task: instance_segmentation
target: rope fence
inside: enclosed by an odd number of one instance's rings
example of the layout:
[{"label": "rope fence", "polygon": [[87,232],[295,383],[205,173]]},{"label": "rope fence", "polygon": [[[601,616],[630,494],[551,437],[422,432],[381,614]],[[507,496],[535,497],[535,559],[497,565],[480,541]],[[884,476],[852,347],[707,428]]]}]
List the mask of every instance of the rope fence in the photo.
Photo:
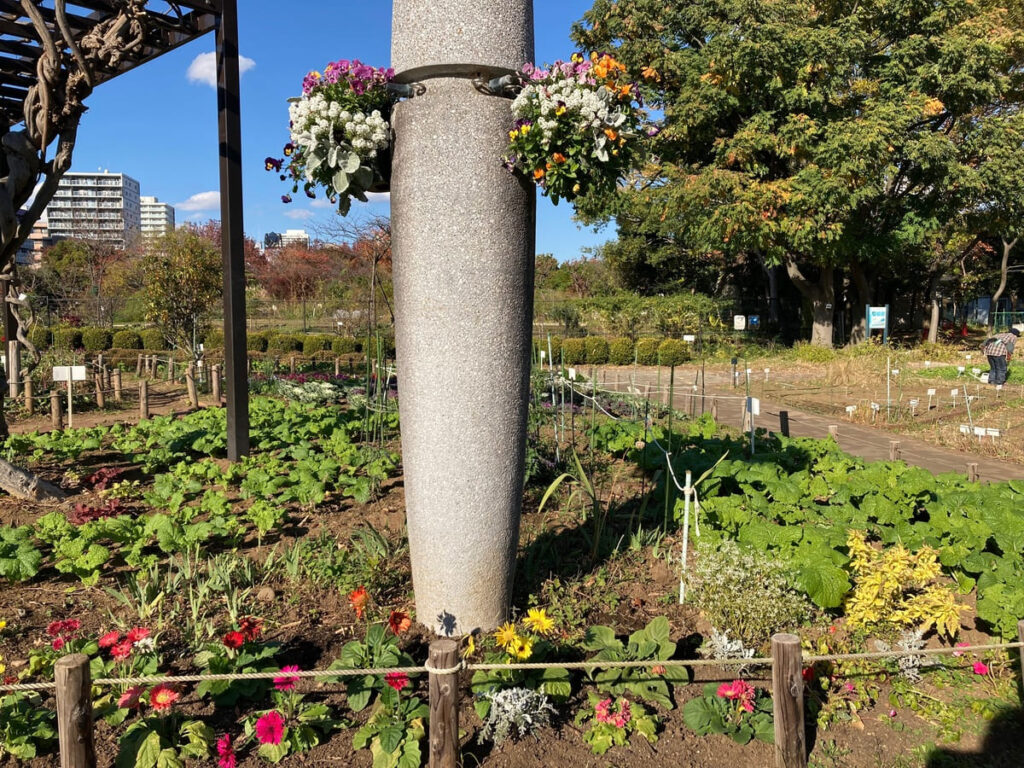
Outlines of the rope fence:
[{"label": "rope fence", "polygon": [[[428,674],[430,723],[443,730],[453,727],[457,733],[460,692],[457,676],[460,672],[537,670],[650,669],[673,667],[772,668],[772,677],[776,765],[782,768],[807,768],[807,757],[804,714],[804,665],[825,662],[895,659],[911,656],[933,656],[1018,650],[1024,672],[1024,619],[1018,623],[1019,642],[844,654],[803,655],[798,634],[776,634],[771,638],[772,656],[751,658],[555,662],[491,663],[468,663],[458,658],[458,643],[447,638],[432,640],[426,665],[380,668],[304,670],[202,675],[145,676],[91,680],[88,655],[72,654],[56,661],[54,681],[0,686],[0,694],[51,691],[56,693],[61,761],[72,753],[81,757],[82,744],[90,745],[83,759],[75,768],[96,768],[93,734],[91,686],[174,685],[212,681],[267,680],[283,677],[305,679]],[[458,765],[458,743],[447,739],[430,739],[430,768]]]}]

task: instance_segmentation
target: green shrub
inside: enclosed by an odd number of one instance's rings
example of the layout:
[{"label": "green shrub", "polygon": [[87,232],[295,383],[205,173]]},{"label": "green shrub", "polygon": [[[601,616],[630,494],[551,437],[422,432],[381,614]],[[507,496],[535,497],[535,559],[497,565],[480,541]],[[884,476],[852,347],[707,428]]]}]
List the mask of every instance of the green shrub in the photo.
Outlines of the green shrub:
[{"label": "green shrub", "polygon": [[50,328],[36,325],[32,327],[28,334],[29,341],[40,351],[47,349],[52,344],[53,336]]},{"label": "green shrub", "polygon": [[619,337],[611,340],[609,344],[609,357],[608,362],[613,365],[632,365],[634,362],[634,343],[627,337]]},{"label": "green shrub", "polygon": [[[379,339],[380,346],[380,350],[386,358],[395,356],[395,339],[389,336],[381,335]],[[363,339],[362,349],[369,349],[371,357],[376,357],[378,353],[378,339],[376,336],[368,339]]]},{"label": "green shrub", "polygon": [[111,346],[112,336],[110,332],[105,329],[93,327],[87,327],[82,329],[82,343],[86,351],[97,352],[108,350]]},{"label": "green shrub", "polygon": [[267,350],[270,353],[281,354],[301,351],[302,347],[302,339],[296,335],[288,334],[275,334],[268,339]]},{"label": "green shrub", "polygon": [[59,327],[53,333],[53,348],[62,351],[70,351],[82,348],[82,333],[79,329],[75,328]]},{"label": "green shrub", "polygon": [[674,366],[679,365],[690,359],[690,352],[688,344],[678,339],[664,339],[658,347],[658,354],[661,366]]},{"label": "green shrub", "polygon": [[219,328],[211,329],[205,334],[203,341],[204,350],[211,349],[223,349],[224,345],[224,334],[223,330]]},{"label": "green shrub", "polygon": [[121,349],[139,350],[143,348],[143,342],[140,334],[132,330],[119,330],[113,335],[112,342],[112,348]]},{"label": "green shrub", "polygon": [[654,338],[642,338],[637,341],[635,350],[637,363],[641,365],[656,365],[658,362],[658,352],[659,340]]},{"label": "green shrub", "polygon": [[145,350],[161,351],[166,349],[167,345],[162,332],[156,328],[146,328],[139,333]]},{"label": "green shrub", "polygon": [[586,359],[586,346],[584,338],[567,338],[562,343],[562,361],[565,366],[574,366],[583,364]]},{"label": "green shrub", "polygon": [[609,345],[607,340],[602,337],[592,336],[585,339],[586,362],[591,365],[600,365],[607,364],[609,360]]},{"label": "green shrub", "polygon": [[816,363],[827,363],[833,361],[836,356],[836,352],[830,348],[812,345],[806,342],[797,342],[792,349],[792,354],[795,359],[805,362]]},{"label": "green shrub", "polygon": [[247,349],[251,352],[266,352],[268,348],[268,334],[264,332],[258,332],[247,335]]},{"label": "green shrub", "polygon": [[786,567],[767,553],[747,548],[727,538],[717,550],[710,546],[699,546],[694,566],[687,576],[687,595],[702,612],[713,627],[720,632],[727,632],[732,639],[741,641],[746,647],[757,650],[766,644],[773,633],[797,627],[810,615],[811,606],[808,600],[792,588]]},{"label": "green shrub", "polygon": [[361,352],[362,350],[361,346],[356,338],[348,336],[334,336],[331,342],[331,350],[334,355],[346,355]]},{"label": "green shrub", "polygon": [[332,337],[324,334],[311,334],[303,337],[303,354],[307,356],[312,356],[320,352],[332,350]]}]

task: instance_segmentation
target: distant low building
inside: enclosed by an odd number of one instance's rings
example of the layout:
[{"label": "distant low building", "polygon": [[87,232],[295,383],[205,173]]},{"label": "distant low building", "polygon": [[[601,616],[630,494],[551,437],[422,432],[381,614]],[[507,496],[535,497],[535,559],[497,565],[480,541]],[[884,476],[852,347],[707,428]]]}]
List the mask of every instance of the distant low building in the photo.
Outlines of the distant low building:
[{"label": "distant low building", "polygon": [[73,238],[106,242],[118,248],[124,248],[133,242],[141,232],[140,182],[124,174],[106,172],[96,173],[81,173],[69,172],[64,175],[46,211],[50,236],[55,240]]},{"label": "distant low building", "polygon": [[305,230],[300,230],[288,229],[281,235],[282,247],[286,247],[296,245],[308,248],[310,243],[310,237]]},{"label": "distant low building", "polygon": [[263,243],[264,249],[269,250],[283,247],[282,246],[282,237],[280,233],[274,232],[268,232],[264,237]]},{"label": "distant low building", "polygon": [[141,232],[144,238],[156,238],[173,232],[175,228],[175,209],[171,204],[158,201],[158,197],[148,196],[140,196]]},{"label": "distant low building", "polygon": [[38,268],[41,264],[43,252],[52,245],[54,241],[50,236],[46,218],[40,218],[33,226],[32,230],[28,237],[19,248],[16,259],[18,265],[30,268]]}]

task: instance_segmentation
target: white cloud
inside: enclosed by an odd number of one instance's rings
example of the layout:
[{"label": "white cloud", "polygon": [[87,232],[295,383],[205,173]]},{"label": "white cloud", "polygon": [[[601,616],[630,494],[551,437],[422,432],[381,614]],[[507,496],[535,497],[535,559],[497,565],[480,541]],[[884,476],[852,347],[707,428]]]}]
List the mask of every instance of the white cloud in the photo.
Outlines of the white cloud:
[{"label": "white cloud", "polygon": [[190,197],[186,200],[175,204],[175,208],[179,210],[188,212],[193,211],[212,211],[220,208],[220,195],[219,191],[208,191],[195,194]]},{"label": "white cloud", "polygon": [[369,203],[390,203],[390,192],[371,192],[366,195]]},{"label": "white cloud", "polygon": [[288,218],[299,221],[305,221],[313,218],[315,215],[313,211],[306,209],[292,209],[285,211],[283,215]]},{"label": "white cloud", "polygon": [[[212,52],[198,54],[187,69],[187,78],[189,82],[208,85],[213,88],[217,88],[217,77],[216,54]],[[243,74],[255,66],[255,60],[244,56],[239,56],[239,74]]]},{"label": "white cloud", "polygon": [[320,197],[315,199],[310,202],[310,207],[317,209],[331,209],[335,207],[335,204],[331,203],[330,200],[324,197]]}]

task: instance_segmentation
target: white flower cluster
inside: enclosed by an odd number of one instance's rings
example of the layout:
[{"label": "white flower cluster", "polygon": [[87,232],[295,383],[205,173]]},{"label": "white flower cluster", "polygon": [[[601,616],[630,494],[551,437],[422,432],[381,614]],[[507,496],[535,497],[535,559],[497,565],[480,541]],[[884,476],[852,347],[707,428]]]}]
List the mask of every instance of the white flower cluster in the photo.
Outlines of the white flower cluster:
[{"label": "white flower cluster", "polygon": [[571,115],[575,131],[591,130],[595,137],[602,136],[605,128],[618,128],[626,121],[627,115],[618,105],[614,93],[604,86],[596,86],[574,79],[564,78],[550,84],[527,84],[513,102],[512,109],[514,118],[536,120],[536,127],[542,131],[544,139],[548,141],[552,139],[560,121],[565,122],[564,114]]},{"label": "white flower cluster", "polygon": [[341,397],[343,393],[342,389],[330,382],[324,381],[310,381],[303,383],[295,383],[284,380],[277,380],[277,390],[280,395],[294,401],[305,403],[319,404],[337,402]]},{"label": "white flower cluster", "polygon": [[350,112],[344,109],[336,102],[329,101],[323,93],[314,93],[291,102],[289,109],[291,124],[291,141],[296,147],[314,155],[325,156],[331,149],[356,152],[361,159],[375,158],[378,151],[387,148],[390,142],[390,132],[388,124],[377,110],[368,115],[361,112]]}]

